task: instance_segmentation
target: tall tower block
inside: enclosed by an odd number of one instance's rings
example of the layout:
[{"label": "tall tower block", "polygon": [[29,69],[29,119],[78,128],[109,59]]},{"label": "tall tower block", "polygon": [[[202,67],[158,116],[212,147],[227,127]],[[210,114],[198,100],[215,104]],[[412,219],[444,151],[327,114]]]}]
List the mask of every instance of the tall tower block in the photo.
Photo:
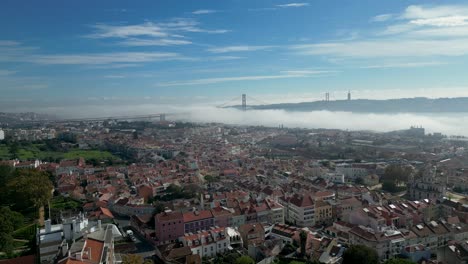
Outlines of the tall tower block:
[{"label": "tall tower block", "polygon": [[348,91],[347,100],[350,101],[351,99],[351,95],[350,91]]}]

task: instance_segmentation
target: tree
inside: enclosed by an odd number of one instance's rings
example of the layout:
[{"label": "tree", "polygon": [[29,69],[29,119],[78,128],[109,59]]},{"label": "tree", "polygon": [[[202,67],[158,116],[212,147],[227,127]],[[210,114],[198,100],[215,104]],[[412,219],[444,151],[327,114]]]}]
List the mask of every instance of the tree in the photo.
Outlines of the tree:
[{"label": "tree", "polygon": [[377,253],[374,249],[367,247],[363,245],[351,245],[345,252],[343,256],[343,260],[342,264],[353,264],[357,263],[362,264],[378,264],[379,262],[379,258]]},{"label": "tree", "polygon": [[305,256],[306,254],[306,249],[307,237],[307,233],[303,230],[302,230],[299,235],[300,239],[301,256]]},{"label": "tree", "polygon": [[246,255],[239,257],[235,260],[235,263],[237,264],[255,264],[255,261],[250,257]]},{"label": "tree", "polygon": [[52,197],[53,185],[49,178],[49,176],[46,172],[42,172],[34,169],[19,169],[15,171],[15,177],[7,183],[7,187],[9,188],[10,192],[10,197],[15,197],[13,202],[15,206],[20,209],[25,209],[32,206],[38,208],[47,204]]},{"label": "tree", "polygon": [[395,258],[391,258],[393,259],[390,259],[384,262],[384,264],[415,264],[415,262],[413,262],[407,259]]},{"label": "tree", "polygon": [[10,254],[13,248],[12,244],[13,240],[12,234],[14,230],[18,228],[23,224],[24,218],[21,214],[10,210],[8,207],[1,207],[0,210],[0,251],[4,251]]}]

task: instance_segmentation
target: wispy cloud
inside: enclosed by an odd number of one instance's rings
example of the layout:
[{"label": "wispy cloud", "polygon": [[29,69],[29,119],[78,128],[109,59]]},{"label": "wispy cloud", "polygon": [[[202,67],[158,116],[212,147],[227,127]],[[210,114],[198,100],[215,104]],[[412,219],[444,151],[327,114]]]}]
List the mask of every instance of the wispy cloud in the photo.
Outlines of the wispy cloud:
[{"label": "wispy cloud", "polygon": [[[192,18],[175,18],[162,22],[150,22],[148,21],[140,24],[120,25],[105,24],[101,23],[92,25],[93,32],[85,36],[89,38],[100,39],[120,39],[117,43],[118,45],[127,46],[164,46],[185,45],[192,44],[192,42],[186,39],[183,34],[188,33],[224,34],[230,31],[226,29],[207,29],[202,27],[198,21]],[[201,12],[215,11],[213,10],[197,10]]]},{"label": "wispy cloud", "polygon": [[220,47],[210,48],[206,50],[213,53],[222,53],[239,52],[254,51],[271,49],[275,46],[254,46],[244,45],[240,45],[238,46],[232,46]]},{"label": "wispy cloud", "polygon": [[219,12],[215,10],[205,9],[201,9],[199,10],[193,11],[192,14],[198,15],[209,14]]},{"label": "wispy cloud", "polygon": [[104,78],[115,79],[121,79],[127,77],[124,75],[105,75]]},{"label": "wispy cloud", "polygon": [[284,4],[276,5],[276,6],[281,8],[296,7],[304,7],[309,5],[309,3],[302,2],[300,3],[292,3]]},{"label": "wispy cloud", "polygon": [[390,20],[390,19],[394,17],[393,16],[392,14],[380,14],[382,15],[378,15],[372,18],[371,19],[372,22],[382,22]]},{"label": "wispy cloud", "polygon": [[213,56],[215,57],[211,57],[210,60],[214,61],[218,61],[233,60],[243,59],[246,57],[236,56]]},{"label": "wispy cloud", "polygon": [[188,40],[180,39],[163,39],[165,38],[159,39],[137,39],[131,38],[133,39],[128,39],[118,42],[119,45],[126,46],[166,46],[181,45],[185,45],[192,44],[192,42]]},{"label": "wispy cloud", "polygon": [[[370,35],[361,35],[357,38],[352,40],[323,42],[291,46],[291,50],[300,55],[324,55],[333,58],[392,58],[399,57],[404,58],[450,56],[461,56],[468,55],[468,6],[451,6],[447,5],[435,6],[423,6],[411,5],[398,14],[384,14],[373,17],[370,21],[381,22],[387,22],[376,32]],[[414,67],[431,66],[435,64],[411,63],[409,64],[389,65],[395,67]]]},{"label": "wispy cloud", "polygon": [[190,59],[175,53],[149,52],[116,52],[112,53],[79,54],[67,54],[63,55],[59,54],[49,55],[34,55],[23,58],[26,61],[39,64],[54,65],[98,65],[118,63],[136,63],[147,62],[162,61],[179,60]]},{"label": "wispy cloud", "polygon": [[179,86],[185,86],[202,85],[222,83],[228,82],[249,81],[255,81],[275,79],[303,78],[310,77],[317,75],[329,73],[335,73],[338,71],[302,70],[289,70],[285,71],[281,71],[280,74],[272,75],[264,75],[242,76],[228,77],[210,78],[198,79],[183,81],[178,81],[159,83],[156,85],[160,87]]},{"label": "wispy cloud", "polygon": [[12,75],[16,73],[16,71],[6,70],[1,70],[0,68],[0,76],[7,76]]},{"label": "wispy cloud", "polygon": [[359,67],[359,68],[366,69],[376,69],[395,68],[415,68],[419,67],[436,66],[445,65],[448,63],[433,61],[429,61],[431,62],[413,62],[395,63],[379,64]]},{"label": "wispy cloud", "polygon": [[9,40],[0,40],[0,46],[19,46],[20,44],[20,43],[15,41]]}]

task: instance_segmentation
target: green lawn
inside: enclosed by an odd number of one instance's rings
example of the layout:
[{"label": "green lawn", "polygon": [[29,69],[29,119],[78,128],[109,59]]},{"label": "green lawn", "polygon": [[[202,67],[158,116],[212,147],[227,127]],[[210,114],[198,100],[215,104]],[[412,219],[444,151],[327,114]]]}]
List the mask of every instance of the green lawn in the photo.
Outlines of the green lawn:
[{"label": "green lawn", "polygon": [[[116,160],[120,159],[107,151],[91,150],[85,150],[73,149],[67,152],[49,151],[43,151],[39,148],[42,144],[32,144],[27,146],[19,146],[18,151],[18,158],[21,160],[30,160],[37,159],[44,160],[71,159],[76,159],[81,157],[87,160],[91,159],[95,159],[99,161],[112,160]],[[9,149],[6,145],[0,145],[0,160],[6,160],[11,159],[11,155]]]},{"label": "green lawn", "polygon": [[10,154],[9,149],[8,147],[4,145],[0,145],[0,160],[5,160],[10,158]]},{"label": "green lawn", "polygon": [[55,196],[51,201],[50,205],[52,209],[64,210],[80,208],[81,207],[81,203],[78,201],[74,200],[71,198],[60,196]]}]

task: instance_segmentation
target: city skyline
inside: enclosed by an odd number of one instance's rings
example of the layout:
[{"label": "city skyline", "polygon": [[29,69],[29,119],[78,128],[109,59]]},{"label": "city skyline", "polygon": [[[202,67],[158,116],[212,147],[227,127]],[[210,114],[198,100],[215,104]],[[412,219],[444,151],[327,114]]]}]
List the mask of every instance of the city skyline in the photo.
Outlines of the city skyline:
[{"label": "city skyline", "polygon": [[11,109],[11,104],[22,103],[23,108],[30,106],[66,104],[70,101],[85,105],[113,101],[130,103],[147,102],[188,103],[196,104],[222,102],[244,93],[262,97],[267,102],[292,102],[320,99],[325,92],[330,92],[333,99],[345,99],[348,90],[352,90],[353,98],[385,98],[423,96],[432,97],[468,96],[467,78],[463,70],[468,49],[466,34],[468,30],[468,5],[460,1],[433,2],[413,1],[393,1],[387,3],[339,1],[207,1],[194,3],[185,1],[153,1],[141,2],[136,6],[123,1],[66,3],[55,1],[24,3],[9,1],[4,4],[0,14],[1,22],[4,26],[0,40],[0,74],[2,102]]}]

